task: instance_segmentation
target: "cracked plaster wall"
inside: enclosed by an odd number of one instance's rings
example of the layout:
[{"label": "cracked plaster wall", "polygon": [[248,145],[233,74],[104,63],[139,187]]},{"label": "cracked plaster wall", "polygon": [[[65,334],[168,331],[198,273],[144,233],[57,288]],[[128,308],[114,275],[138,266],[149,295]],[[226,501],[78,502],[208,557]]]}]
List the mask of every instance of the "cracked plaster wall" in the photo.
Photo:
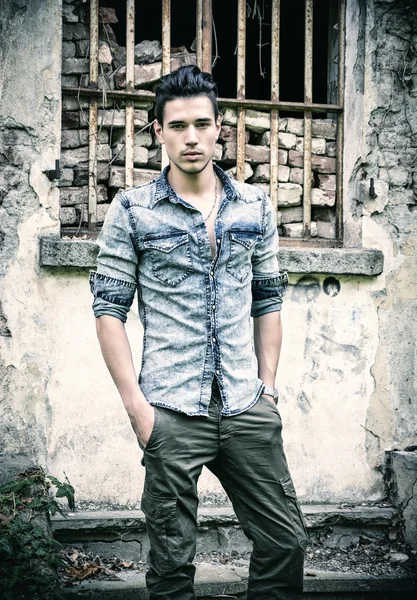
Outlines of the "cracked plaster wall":
[{"label": "cracked plaster wall", "polygon": [[[348,1],[346,53],[346,90],[344,196],[346,244],[352,247],[362,245],[383,249],[386,267],[383,275],[376,278],[293,276],[283,311],[285,337],[278,379],[281,390],[280,410],[284,423],[284,435],[289,463],[301,499],[313,502],[329,502],[373,500],[385,495],[380,467],[385,450],[410,444],[415,431],[415,390],[414,375],[416,327],[415,252],[415,181],[410,157],[416,148],[408,123],[416,111],[415,27],[412,20],[404,17],[406,2],[372,2]],[[114,386],[102,360],[96,337],[86,270],[38,268],[38,236],[59,234],[57,190],[41,172],[54,166],[60,147],[60,93],[61,5],[51,0],[30,2],[6,0],[0,18],[1,99],[0,262],[0,373],[3,383],[0,398],[0,451],[31,454],[52,473],[62,478],[65,471],[75,488],[78,499],[108,506],[133,505],[139,500],[145,470],[140,466],[140,452]],[[139,366],[141,328],[135,306],[126,326],[135,352],[135,363]],[[200,487],[202,494],[219,494],[219,485],[209,473],[203,473]],[[403,65],[403,77],[397,81],[391,65],[395,58]],[[378,197],[372,201],[368,194],[370,176],[375,178]]]}]

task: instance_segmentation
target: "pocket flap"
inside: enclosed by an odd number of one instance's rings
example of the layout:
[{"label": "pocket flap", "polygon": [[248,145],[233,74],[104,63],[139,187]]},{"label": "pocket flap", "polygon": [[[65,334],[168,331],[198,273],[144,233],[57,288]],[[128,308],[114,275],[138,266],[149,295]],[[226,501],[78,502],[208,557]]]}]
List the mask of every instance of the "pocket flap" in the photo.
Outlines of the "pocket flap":
[{"label": "pocket flap", "polygon": [[261,234],[255,231],[245,230],[230,230],[230,239],[235,242],[239,243],[248,249],[251,249],[260,238],[261,240]]},{"label": "pocket flap", "polygon": [[180,246],[188,242],[188,233],[174,233],[164,236],[160,236],[152,238],[144,239],[144,247],[149,249],[153,249],[168,253]]},{"label": "pocket flap", "polygon": [[293,482],[291,476],[288,474],[286,475],[280,479],[280,482],[283,488],[285,495],[289,497],[296,498],[296,493]]},{"label": "pocket flap", "polygon": [[162,523],[166,521],[174,515],[176,511],[176,507],[177,499],[170,497],[160,497],[152,495],[148,492],[144,491],[141,504],[141,508],[147,518],[156,523]]}]

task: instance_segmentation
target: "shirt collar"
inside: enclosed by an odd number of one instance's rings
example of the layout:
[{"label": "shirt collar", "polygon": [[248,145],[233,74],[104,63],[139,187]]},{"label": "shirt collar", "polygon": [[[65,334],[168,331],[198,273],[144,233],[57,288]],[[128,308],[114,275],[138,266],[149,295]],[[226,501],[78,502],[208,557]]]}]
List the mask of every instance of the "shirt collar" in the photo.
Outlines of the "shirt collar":
[{"label": "shirt collar", "polygon": [[[168,172],[171,167],[167,166],[163,170],[160,175],[156,180],[156,189],[151,204],[152,209],[161,200],[167,198],[174,203],[178,203],[179,199],[177,195],[171,186],[168,180]],[[240,194],[233,184],[231,178],[217,165],[213,162],[213,167],[215,172],[221,181],[223,185],[224,192],[228,199],[229,200],[233,200],[239,198]]]}]

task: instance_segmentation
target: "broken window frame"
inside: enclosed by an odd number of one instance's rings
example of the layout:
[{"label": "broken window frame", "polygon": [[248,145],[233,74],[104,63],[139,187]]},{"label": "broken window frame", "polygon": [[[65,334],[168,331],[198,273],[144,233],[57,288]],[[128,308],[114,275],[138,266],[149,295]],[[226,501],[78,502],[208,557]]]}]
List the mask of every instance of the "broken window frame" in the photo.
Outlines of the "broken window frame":
[{"label": "broken window frame", "polygon": [[[279,208],[278,161],[279,137],[279,111],[295,111],[304,114],[303,190],[303,225],[302,238],[281,238],[282,245],[298,245],[303,241],[315,246],[343,246],[343,180],[344,56],[346,0],[334,0],[338,5],[338,77],[337,104],[320,104],[312,102],[313,76],[313,0],[305,0],[305,34],[304,103],[279,101],[280,0],[272,0],[271,45],[271,97],[270,101],[247,99],[245,89],[246,65],[246,0],[238,0],[237,81],[237,98],[218,98],[219,107],[231,107],[237,110],[237,145],[236,178],[240,181],[244,181],[245,155],[245,113],[248,108],[270,112],[270,196],[275,210]],[[336,240],[312,239],[311,234],[312,122],[312,113],[332,113],[337,115],[336,158]],[[99,28],[99,0],[90,0],[90,87],[82,88],[62,87],[63,93],[89,96],[89,167],[88,190],[88,230],[94,230],[97,226],[97,153],[98,131],[98,101],[103,92],[98,89]],[[134,101],[144,99],[148,101],[154,99],[154,94],[144,90],[134,90],[135,0],[126,0],[126,90],[106,90],[106,96],[125,101],[126,121],[125,187],[133,187],[134,161]],[[212,0],[196,0],[196,63],[202,70],[212,72],[212,37],[213,31]],[[171,0],[162,0],[162,75],[169,74],[170,68]],[[163,147],[162,168],[167,164],[167,156]]]}]

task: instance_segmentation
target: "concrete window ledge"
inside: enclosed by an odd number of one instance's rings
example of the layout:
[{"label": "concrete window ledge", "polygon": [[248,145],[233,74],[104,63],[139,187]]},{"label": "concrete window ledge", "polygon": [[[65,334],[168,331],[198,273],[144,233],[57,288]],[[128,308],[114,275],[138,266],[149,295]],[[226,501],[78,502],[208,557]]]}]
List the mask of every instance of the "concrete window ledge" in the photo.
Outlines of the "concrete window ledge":
[{"label": "concrete window ledge", "polygon": [[[355,249],[347,248],[281,247],[279,253],[280,269],[292,273],[304,273],[375,276],[382,273],[384,264],[384,257],[382,251],[374,249]],[[64,267],[95,268],[98,249],[95,240],[65,240],[53,237],[42,237],[40,241],[40,265],[44,267]]]}]

